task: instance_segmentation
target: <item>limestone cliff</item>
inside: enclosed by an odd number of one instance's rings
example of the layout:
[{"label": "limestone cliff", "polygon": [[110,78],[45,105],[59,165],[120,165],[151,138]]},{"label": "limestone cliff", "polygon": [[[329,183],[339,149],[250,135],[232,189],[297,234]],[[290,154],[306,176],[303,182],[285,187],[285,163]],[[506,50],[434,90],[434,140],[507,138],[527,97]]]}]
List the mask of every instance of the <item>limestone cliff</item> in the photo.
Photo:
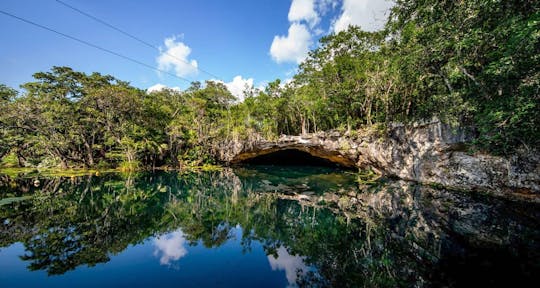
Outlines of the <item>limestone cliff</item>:
[{"label": "limestone cliff", "polygon": [[456,189],[480,191],[492,194],[522,198],[540,202],[540,155],[535,151],[527,151],[509,158],[467,152],[465,143],[473,138],[465,129],[454,129],[437,121],[425,124],[409,126],[395,125],[385,132],[354,131],[355,133],[322,132],[300,136],[282,136],[276,141],[269,141],[255,137],[250,141],[221,143],[215,152],[217,158],[226,163],[238,163],[251,158],[281,150],[294,149],[307,152],[314,156],[326,159],[346,167],[356,167],[362,169],[371,169],[382,175],[429,184],[434,184]]},{"label": "limestone cliff", "polygon": [[540,158],[538,153],[528,152],[509,158],[480,154],[470,154],[465,151],[465,143],[472,138],[465,131],[453,129],[438,122],[410,127],[401,126],[393,127],[385,137],[378,141],[371,137],[359,140],[357,166],[362,168],[371,167],[378,169],[381,173],[398,177],[407,180],[412,180],[424,183],[431,183],[464,190],[479,190],[497,194],[517,194],[521,197],[538,198],[540,191]]}]

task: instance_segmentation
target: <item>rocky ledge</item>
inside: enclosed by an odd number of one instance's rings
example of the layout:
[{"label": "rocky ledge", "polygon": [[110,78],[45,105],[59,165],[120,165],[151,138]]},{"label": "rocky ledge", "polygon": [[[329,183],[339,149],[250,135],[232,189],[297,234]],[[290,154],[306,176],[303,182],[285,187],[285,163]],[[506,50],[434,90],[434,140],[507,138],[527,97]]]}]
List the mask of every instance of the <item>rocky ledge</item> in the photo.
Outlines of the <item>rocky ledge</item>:
[{"label": "rocky ledge", "polygon": [[468,152],[466,143],[473,139],[466,129],[455,129],[436,121],[425,124],[408,126],[395,125],[385,132],[356,131],[352,133],[322,132],[298,136],[283,136],[274,142],[258,138],[247,141],[232,141],[220,144],[215,151],[216,157],[226,163],[238,163],[259,156],[282,150],[293,149],[307,152],[314,156],[326,159],[346,167],[356,167],[362,169],[370,169],[382,175],[429,184],[440,185],[448,188],[471,191],[478,191],[506,197],[523,199],[540,203],[540,156],[538,151],[525,151],[508,158]]}]

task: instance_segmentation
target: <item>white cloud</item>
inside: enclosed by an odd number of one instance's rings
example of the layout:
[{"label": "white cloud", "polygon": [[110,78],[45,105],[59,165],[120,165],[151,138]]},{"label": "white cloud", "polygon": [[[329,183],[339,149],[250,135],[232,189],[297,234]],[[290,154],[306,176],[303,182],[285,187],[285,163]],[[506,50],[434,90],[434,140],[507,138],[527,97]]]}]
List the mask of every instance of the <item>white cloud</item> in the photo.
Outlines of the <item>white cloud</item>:
[{"label": "white cloud", "polygon": [[298,22],[303,20],[309,23],[310,27],[312,28],[319,23],[320,19],[318,15],[315,10],[315,0],[293,0],[289,11],[288,18],[290,22]]},{"label": "white cloud", "polygon": [[256,89],[260,91],[264,91],[268,85],[269,82],[267,81],[261,81],[261,83],[260,81],[256,87]]},{"label": "white cloud", "polygon": [[246,88],[252,88],[254,82],[253,78],[249,78],[245,79],[240,75],[236,75],[231,82],[224,82],[220,80],[211,80],[213,81],[223,83],[227,88],[240,102],[244,100],[244,92]]},{"label": "white cloud", "polygon": [[161,253],[160,262],[161,265],[169,265],[172,261],[176,261],[185,256],[188,252],[184,245],[186,240],[185,240],[183,232],[179,230],[169,234],[163,235],[155,239],[154,242],[155,249],[154,252],[154,256],[159,256]]},{"label": "white cloud", "polygon": [[177,41],[177,36],[164,39],[165,49],[161,49],[160,54],[157,58],[158,68],[162,70],[168,71],[173,70],[176,75],[180,77],[184,77],[190,75],[197,74],[198,68],[198,64],[196,60],[190,60],[188,57],[191,52],[191,48],[186,45],[181,41]]},{"label": "white cloud", "polygon": [[393,1],[383,0],[344,0],[340,16],[338,18],[333,25],[333,31],[336,33],[347,29],[349,25],[356,25],[367,31],[374,31],[382,29],[388,16],[388,11],[393,5]]},{"label": "white cloud", "polygon": [[289,287],[294,287],[299,274],[304,274],[309,271],[307,266],[305,265],[302,257],[290,255],[284,247],[280,247],[277,251],[278,257],[276,258],[272,255],[267,256],[270,266],[273,271],[278,270],[284,270],[286,275],[287,280],[289,284]]},{"label": "white cloud", "polygon": [[341,0],[319,0],[316,2],[317,10],[321,15],[323,15],[336,8],[340,1]]},{"label": "white cloud", "polygon": [[270,53],[272,57],[277,63],[292,62],[301,63],[306,57],[309,51],[309,47],[312,42],[311,36],[305,24],[293,23],[289,28],[287,36],[275,36],[270,49]]},{"label": "white cloud", "polygon": [[336,8],[340,0],[292,0],[288,15],[288,19],[291,24],[288,30],[288,34],[285,36],[275,35],[270,50],[270,54],[273,60],[278,63],[289,62],[293,62],[300,64],[306,57],[313,42],[313,37],[322,35],[325,31],[320,27],[321,17],[325,16],[330,11]]},{"label": "white cloud", "polygon": [[233,81],[226,83],[224,83],[230,92],[241,101],[243,101],[244,97],[244,89],[253,87],[253,78],[244,79],[243,77],[239,75],[235,77],[234,76]]},{"label": "white cloud", "polygon": [[324,30],[318,27],[314,29],[313,34],[316,36],[320,36],[324,34],[325,32]]},{"label": "white cloud", "polygon": [[288,78],[284,80],[280,83],[280,87],[283,88],[289,84],[293,82],[294,79],[291,77],[292,78]]},{"label": "white cloud", "polygon": [[165,85],[159,83],[149,87],[146,91],[148,92],[146,93],[158,92],[163,90],[168,89],[179,92],[181,92],[181,88],[176,86],[174,87],[169,87]]}]

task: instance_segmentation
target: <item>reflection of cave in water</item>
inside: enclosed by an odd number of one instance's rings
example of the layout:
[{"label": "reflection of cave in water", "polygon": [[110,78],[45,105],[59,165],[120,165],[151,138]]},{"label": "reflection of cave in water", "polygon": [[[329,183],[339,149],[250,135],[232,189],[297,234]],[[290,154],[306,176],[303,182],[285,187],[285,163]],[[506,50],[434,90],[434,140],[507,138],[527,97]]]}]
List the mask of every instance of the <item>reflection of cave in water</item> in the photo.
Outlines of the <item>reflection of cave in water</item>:
[{"label": "reflection of cave in water", "polygon": [[262,155],[243,161],[243,163],[249,164],[260,165],[276,165],[299,166],[313,166],[336,167],[340,167],[340,165],[329,160],[322,158],[314,156],[306,152],[294,149],[286,149]]},{"label": "reflection of cave in water", "polygon": [[[116,173],[95,177],[65,178],[42,178],[39,194],[33,189],[33,178],[17,179],[17,189],[11,185],[12,181],[0,185],[0,195],[26,196],[31,195],[55,195],[46,201],[25,200],[0,207],[5,220],[0,222],[0,244],[22,243],[15,253],[0,247],[0,267],[12,267],[21,260],[52,275],[62,274],[86,264],[106,263],[120,251],[140,251],[129,244],[151,242],[144,261],[136,262],[137,270],[123,269],[129,273],[137,273],[137,280],[151,280],[161,286],[185,276],[188,281],[206,281],[206,286],[212,286],[215,271],[227,271],[224,285],[234,283],[240,274],[259,282],[261,276],[267,284],[278,283],[293,285],[346,287],[355,286],[421,286],[523,286],[537,279],[540,240],[538,218],[540,210],[536,204],[514,202],[414,184],[404,181],[387,180],[371,185],[358,185],[355,174],[317,166],[295,167],[263,165],[257,167],[179,174],[175,172],[142,173],[127,177]],[[231,265],[231,248],[248,258],[236,258],[241,266]],[[157,262],[175,273],[154,275]],[[108,196],[117,195],[122,199],[112,206]],[[102,211],[108,211],[111,221],[103,221]],[[260,250],[261,244],[267,253],[263,258]],[[98,241],[105,235],[113,241]],[[21,286],[8,283],[2,286]],[[103,191],[94,194],[85,191]],[[60,286],[46,282],[47,286]]]}]

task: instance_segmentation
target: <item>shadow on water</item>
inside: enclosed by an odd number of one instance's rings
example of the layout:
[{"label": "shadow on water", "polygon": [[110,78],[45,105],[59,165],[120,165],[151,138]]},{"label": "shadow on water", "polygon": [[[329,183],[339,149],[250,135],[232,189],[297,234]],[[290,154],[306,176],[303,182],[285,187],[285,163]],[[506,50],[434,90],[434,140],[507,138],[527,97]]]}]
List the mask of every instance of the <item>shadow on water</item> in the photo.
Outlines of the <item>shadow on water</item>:
[{"label": "shadow on water", "polygon": [[[27,279],[37,271],[45,271],[50,275],[69,275],[68,271],[104,263],[106,270],[112,258],[151,241],[162,250],[174,253],[160,254],[160,264],[174,262],[187,263],[189,258],[181,258],[195,248],[228,251],[230,245],[237,245],[248,256],[261,246],[266,256],[263,260],[245,258],[243,269],[253,269],[262,261],[273,270],[285,270],[285,284],[311,287],[322,286],[346,287],[371,286],[426,286],[469,286],[475,284],[519,285],[538,280],[540,242],[539,205],[518,203],[431,188],[403,181],[386,181],[367,186],[357,183],[355,174],[328,168],[260,166],[199,173],[143,173],[130,175],[110,174],[98,177],[44,178],[37,183],[34,179],[1,177],[0,186],[0,247],[8,248],[20,242],[25,247],[17,253],[26,266]],[[149,277],[158,283],[172,281],[164,273],[157,281],[150,272],[153,266],[144,261],[139,265],[141,281]],[[236,275],[228,275],[221,284],[240,286]],[[167,244],[177,240],[190,247],[167,248]],[[186,279],[196,284],[199,273],[191,273]],[[193,265],[204,272],[210,265]],[[16,260],[3,257],[0,249],[0,262]],[[191,268],[181,265],[176,274]],[[269,275],[256,281],[270,281]],[[155,256],[147,262],[153,264]],[[198,277],[213,278],[204,274]]]}]

